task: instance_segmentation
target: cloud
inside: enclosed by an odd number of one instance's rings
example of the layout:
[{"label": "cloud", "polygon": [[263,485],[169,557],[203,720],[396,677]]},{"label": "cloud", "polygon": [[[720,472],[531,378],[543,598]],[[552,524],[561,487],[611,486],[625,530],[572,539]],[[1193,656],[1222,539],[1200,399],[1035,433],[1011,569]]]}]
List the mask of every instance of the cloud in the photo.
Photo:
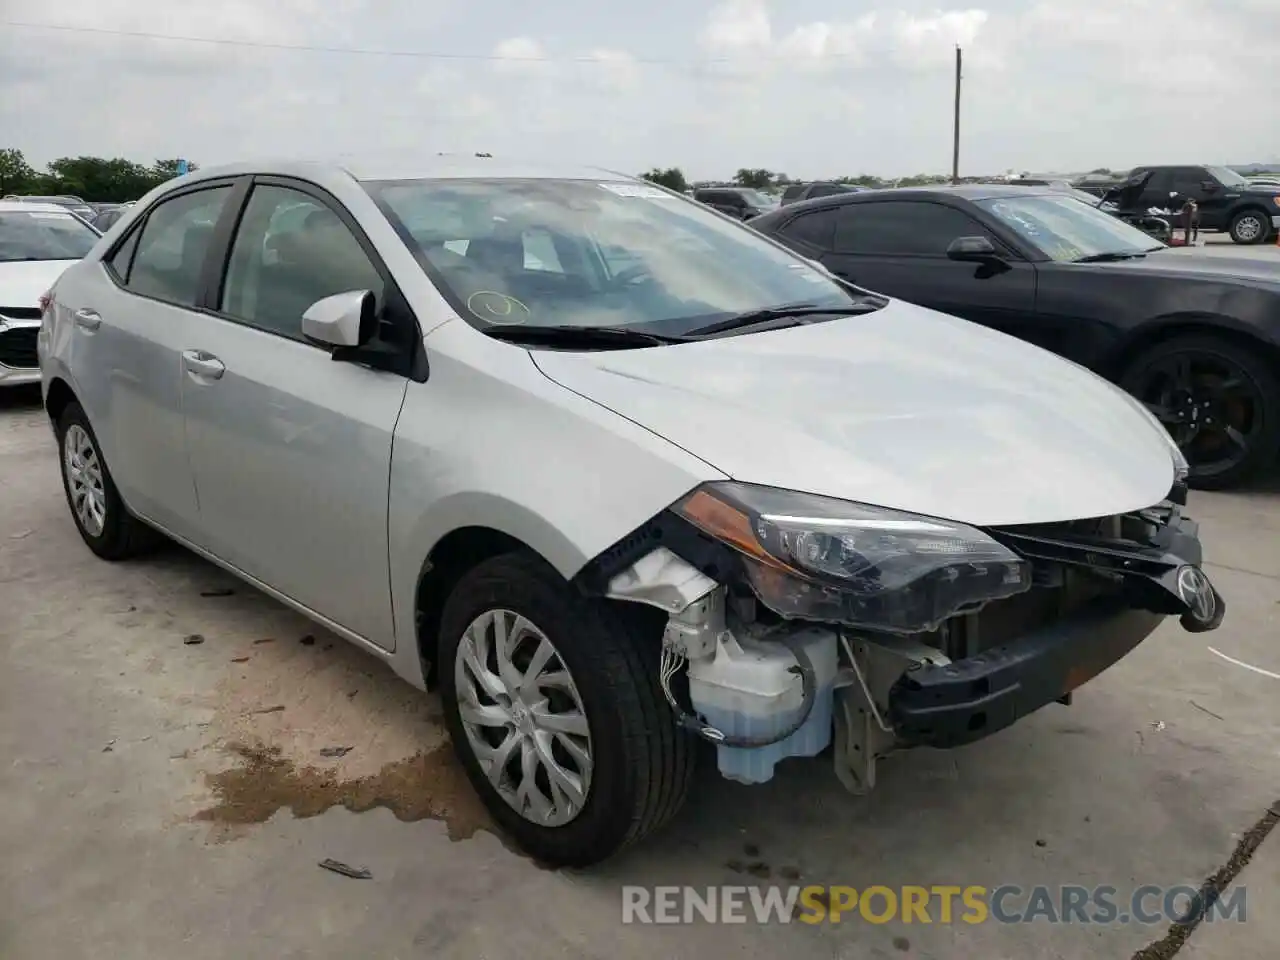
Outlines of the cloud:
[{"label": "cloud", "polygon": [[835,0],[728,0],[700,9],[684,0],[651,0],[638,8],[610,7],[574,0],[529,9],[513,0],[488,0],[482,9],[427,0],[408,6],[383,0],[240,0],[184,5],[148,0],[0,0],[0,20],[219,39],[215,44],[0,26],[0,146],[18,146],[37,162],[86,152],[143,159],[182,155],[206,163],[270,154],[327,157],[482,151],[544,159],[574,159],[620,169],[678,165],[694,176],[727,176],[741,166],[763,166],[801,176],[942,171],[950,166],[953,48],[965,48],[962,167],[967,172],[1083,169],[1151,162],[1280,160],[1280,99],[1268,95],[1275,87],[1272,51],[1280,45],[1280,2],[1272,0],[959,0],[872,0],[855,6]]}]

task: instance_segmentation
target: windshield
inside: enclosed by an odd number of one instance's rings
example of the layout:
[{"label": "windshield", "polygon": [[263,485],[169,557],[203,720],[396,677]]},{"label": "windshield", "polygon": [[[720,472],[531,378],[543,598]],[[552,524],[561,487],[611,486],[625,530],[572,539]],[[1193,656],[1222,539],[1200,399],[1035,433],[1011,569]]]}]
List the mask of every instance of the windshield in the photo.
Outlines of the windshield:
[{"label": "windshield", "polygon": [[742,189],[738,191],[751,206],[762,208],[768,208],[772,207],[778,203],[777,199],[760,191],[752,189]]},{"label": "windshield", "polygon": [[36,211],[0,211],[0,262],[60,260],[81,259],[87,254],[101,236],[85,223],[69,213]]},{"label": "windshield", "polygon": [[842,309],[855,303],[854,295],[808,263],[744,227],[725,220],[701,204],[637,183],[539,179],[447,179],[373,182],[364,185],[410,245],[439,288],[466,320],[478,327],[516,324],[594,327],[632,327],[654,333],[679,334],[744,312],[795,304]]},{"label": "windshield", "polygon": [[1056,261],[1074,261],[1106,254],[1138,254],[1162,248],[1147,234],[1069,195],[1054,194],[976,201],[980,205],[1047,256]]},{"label": "windshield", "polygon": [[1230,187],[1248,186],[1249,182],[1247,178],[1225,167],[1217,166],[1206,167],[1206,169],[1209,175],[1220,182],[1223,186]]}]

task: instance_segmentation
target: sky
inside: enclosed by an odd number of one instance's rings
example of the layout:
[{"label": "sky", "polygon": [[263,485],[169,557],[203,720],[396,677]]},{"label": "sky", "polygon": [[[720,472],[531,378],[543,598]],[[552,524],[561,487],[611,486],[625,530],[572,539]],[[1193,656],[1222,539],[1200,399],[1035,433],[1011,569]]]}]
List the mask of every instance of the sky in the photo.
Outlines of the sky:
[{"label": "sky", "polygon": [[691,178],[728,178],[740,167],[762,167],[800,178],[950,172],[955,46],[964,48],[960,173],[1068,172],[1151,163],[1280,161],[1280,0],[972,0],[951,5],[900,0],[655,0],[625,5],[586,0],[414,0],[0,0],[0,146],[18,147],[37,165],[67,154],[121,156],[140,161],[183,156],[203,165],[272,156],[405,162],[422,153],[483,151],[520,160],[580,162],[629,172],[679,165]]}]

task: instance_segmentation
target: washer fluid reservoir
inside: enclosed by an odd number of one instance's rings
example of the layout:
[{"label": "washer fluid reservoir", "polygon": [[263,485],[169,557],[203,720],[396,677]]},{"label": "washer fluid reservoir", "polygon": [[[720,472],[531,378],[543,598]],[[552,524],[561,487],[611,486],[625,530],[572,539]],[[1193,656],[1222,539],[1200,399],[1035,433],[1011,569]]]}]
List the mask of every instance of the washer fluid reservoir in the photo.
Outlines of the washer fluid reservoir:
[{"label": "washer fluid reservoir", "polygon": [[[704,720],[728,736],[761,739],[780,733],[797,721],[803,706],[803,683],[792,650],[780,643],[737,638],[727,631],[721,634],[714,655],[689,662],[688,673],[691,704]],[[833,693],[838,666],[837,637],[832,631],[808,627],[792,635],[808,657],[814,669],[816,694],[809,716],[800,728],[776,744],[749,748],[718,746],[718,766],[723,777],[743,783],[760,783],[772,779],[776,762],[787,757],[817,755],[831,742]]]}]

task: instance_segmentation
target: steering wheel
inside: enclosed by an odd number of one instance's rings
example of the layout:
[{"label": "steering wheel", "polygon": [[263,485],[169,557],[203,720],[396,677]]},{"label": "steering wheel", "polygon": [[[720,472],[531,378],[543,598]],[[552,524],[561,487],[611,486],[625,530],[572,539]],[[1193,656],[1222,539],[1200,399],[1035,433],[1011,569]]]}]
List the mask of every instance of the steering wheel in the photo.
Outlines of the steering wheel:
[{"label": "steering wheel", "polygon": [[613,276],[611,280],[611,286],[620,287],[634,284],[646,280],[653,281],[652,271],[647,264],[641,263],[623,269]]}]

